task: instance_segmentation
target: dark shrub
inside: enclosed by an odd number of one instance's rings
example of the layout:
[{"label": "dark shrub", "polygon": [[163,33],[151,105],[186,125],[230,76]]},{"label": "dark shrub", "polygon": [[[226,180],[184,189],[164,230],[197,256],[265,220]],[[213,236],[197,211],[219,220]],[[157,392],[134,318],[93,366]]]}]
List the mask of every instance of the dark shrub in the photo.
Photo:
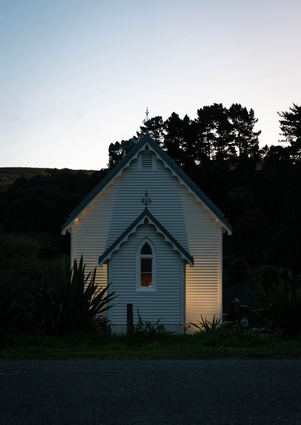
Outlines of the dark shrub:
[{"label": "dark shrub", "polygon": [[70,270],[69,262],[66,257],[61,260],[51,262],[45,269],[43,275],[41,284],[32,294],[30,304],[30,313],[32,324],[35,328],[45,333],[61,335],[82,329],[90,329],[95,328],[95,321],[107,310],[113,306],[109,304],[115,297],[115,293],[108,293],[109,286],[102,288],[98,287],[96,280],[96,267],[93,272],[86,273],[82,257],[79,263],[75,260],[72,270]]}]

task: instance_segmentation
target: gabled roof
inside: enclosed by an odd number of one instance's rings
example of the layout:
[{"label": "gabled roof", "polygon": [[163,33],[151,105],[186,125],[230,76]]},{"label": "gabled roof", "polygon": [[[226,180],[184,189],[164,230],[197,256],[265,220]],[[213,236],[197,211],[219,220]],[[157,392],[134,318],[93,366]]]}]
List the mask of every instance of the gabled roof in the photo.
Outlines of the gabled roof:
[{"label": "gabled roof", "polygon": [[144,135],[130,151],[105,177],[84,199],[71,213],[68,219],[62,227],[62,233],[64,234],[73,223],[73,222],[98,194],[106,187],[109,182],[122,172],[123,168],[127,167],[132,159],[134,159],[143,148],[148,145],[149,149],[155,152],[158,157],[162,159],[166,166],[170,168],[173,174],[177,176],[188,188],[211,212],[222,224],[226,231],[231,234],[232,230],[230,225],[224,217],[223,213],[218,208],[205,194],[188,176],[169,156],[166,152],[162,150],[156,142],[147,134]]},{"label": "gabled roof", "polygon": [[130,235],[136,232],[138,226],[148,223],[154,225],[157,232],[163,235],[165,240],[171,244],[174,250],[178,251],[182,259],[187,261],[191,266],[194,264],[194,259],[184,248],[165,228],[154,216],[146,207],[144,210],[133,222],[112,244],[99,258],[99,265],[101,265],[111,258],[112,254],[117,250],[119,250],[121,244],[127,241]]}]

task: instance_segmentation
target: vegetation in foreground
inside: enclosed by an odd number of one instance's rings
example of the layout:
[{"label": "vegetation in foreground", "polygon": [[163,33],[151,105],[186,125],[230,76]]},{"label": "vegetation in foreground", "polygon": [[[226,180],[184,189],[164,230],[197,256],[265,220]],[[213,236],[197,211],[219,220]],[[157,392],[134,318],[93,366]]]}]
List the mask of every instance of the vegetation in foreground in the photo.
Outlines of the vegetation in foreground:
[{"label": "vegetation in foreground", "polygon": [[238,332],[221,328],[216,332],[204,332],[192,335],[176,335],[164,333],[150,335],[143,333],[135,333],[128,335],[114,335],[85,331],[79,331],[64,337],[23,333],[19,334],[1,332],[0,337],[0,359],[32,359],[36,360],[53,359],[203,359],[234,358],[301,358],[301,339],[297,337],[281,337],[273,335],[253,332]]},{"label": "vegetation in foreground", "polygon": [[115,293],[108,291],[109,286],[99,287],[96,282],[96,268],[91,272],[87,272],[82,256],[79,262],[75,261],[71,271],[67,256],[59,260],[54,260],[46,265],[39,280],[34,281],[30,279],[20,278],[9,273],[5,272],[0,273],[0,332],[12,332],[17,334],[23,332],[38,333],[36,334],[63,336],[81,330],[88,330],[105,326],[102,314],[112,307],[111,303],[115,297]]},{"label": "vegetation in foreground", "polygon": [[108,292],[108,287],[98,288],[95,279],[95,271],[86,273],[83,258],[70,269],[68,260],[64,258],[59,261],[50,262],[45,268],[39,281],[21,279],[6,273],[0,274],[0,359],[70,359],[91,358],[104,359],[163,358],[186,359],[223,358],[277,358],[282,357],[301,358],[301,295],[299,281],[292,280],[290,276],[278,270],[261,270],[262,283],[256,309],[252,310],[247,324],[238,314],[229,327],[223,325],[220,319],[215,317],[210,321],[200,315],[200,320],[192,325],[195,333],[191,335],[176,335],[168,332],[160,319],[154,322],[144,320],[139,313],[139,319],[129,334],[117,335],[110,332],[110,324],[104,322],[101,314],[109,308],[114,308],[112,302],[117,294]]}]

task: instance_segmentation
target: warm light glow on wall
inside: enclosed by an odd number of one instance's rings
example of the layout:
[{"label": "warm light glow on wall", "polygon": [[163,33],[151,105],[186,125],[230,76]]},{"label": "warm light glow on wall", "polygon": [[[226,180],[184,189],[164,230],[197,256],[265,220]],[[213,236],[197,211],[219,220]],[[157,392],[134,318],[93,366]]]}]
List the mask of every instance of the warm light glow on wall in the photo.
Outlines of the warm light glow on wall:
[{"label": "warm light glow on wall", "polygon": [[222,318],[221,291],[221,278],[219,264],[215,261],[196,261],[194,268],[186,267],[186,325],[189,332],[193,332],[196,330],[188,324],[193,323],[197,323],[201,318],[202,315],[205,320],[213,321],[213,317],[218,318]]}]

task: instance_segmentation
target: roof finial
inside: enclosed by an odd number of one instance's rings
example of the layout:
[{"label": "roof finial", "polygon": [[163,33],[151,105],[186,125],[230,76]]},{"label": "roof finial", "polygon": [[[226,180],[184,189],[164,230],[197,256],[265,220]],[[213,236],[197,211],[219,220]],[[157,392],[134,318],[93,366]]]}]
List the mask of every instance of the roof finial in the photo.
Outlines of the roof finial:
[{"label": "roof finial", "polygon": [[148,108],[149,107],[146,107],[146,113],[145,111],[146,117],[145,121],[144,119],[143,121],[144,125],[148,120],[149,113]]},{"label": "roof finial", "polygon": [[153,201],[149,198],[149,196],[146,188],[144,195],[145,196],[141,199],[141,203],[144,204],[146,209],[147,209],[148,205]]}]

